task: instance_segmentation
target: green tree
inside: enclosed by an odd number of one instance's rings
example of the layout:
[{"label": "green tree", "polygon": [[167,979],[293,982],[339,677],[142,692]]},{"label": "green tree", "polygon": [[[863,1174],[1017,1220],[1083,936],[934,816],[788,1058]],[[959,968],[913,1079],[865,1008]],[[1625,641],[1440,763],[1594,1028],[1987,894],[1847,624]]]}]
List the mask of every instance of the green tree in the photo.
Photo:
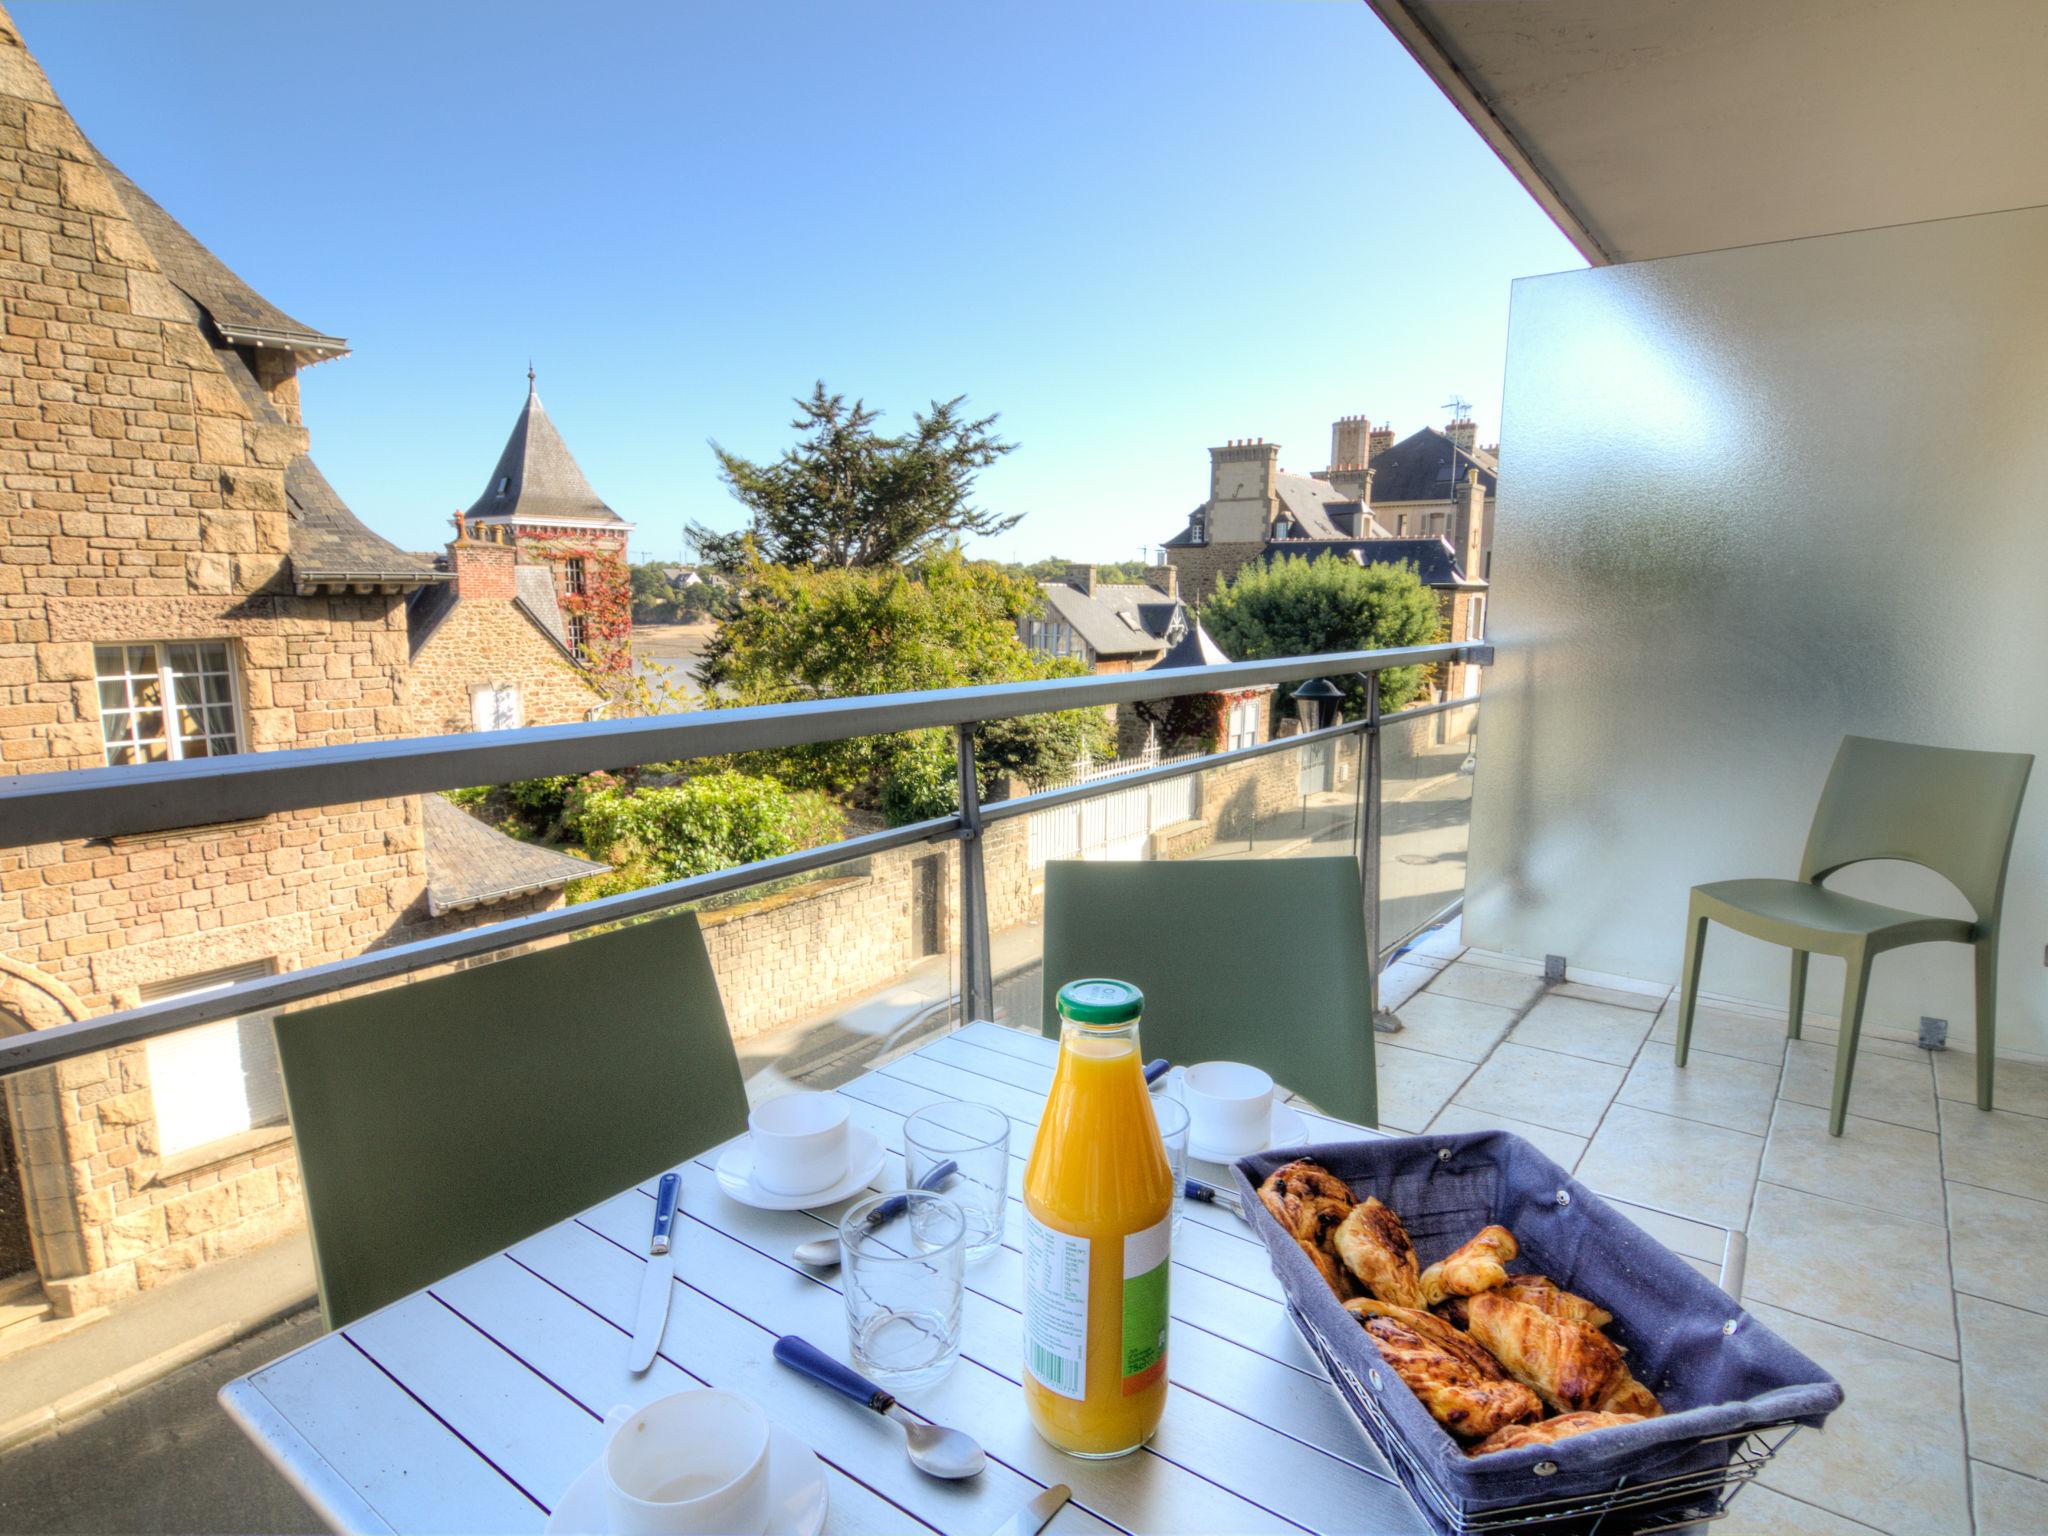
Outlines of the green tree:
[{"label": "green tree", "polygon": [[609,775],[592,775],[576,783],[566,813],[587,850],[613,866],[611,872],[579,881],[573,897],[582,901],[795,852],[837,840],[844,831],[844,814],[821,793],[791,790],[772,778],[724,770],[701,773],[666,786],[636,788]]},{"label": "green tree", "polygon": [[[1038,656],[1017,640],[1017,621],[1037,608],[1040,596],[1032,584],[949,550],[923,558],[913,568],[806,570],[756,564],[746,571],[738,604],[706,652],[704,670],[718,707],[771,704],[1083,675],[1079,661]],[[931,734],[914,732],[759,754],[774,772],[796,786],[876,796],[904,821],[910,806],[930,806],[946,791]],[[977,732],[977,753],[986,787],[1007,774],[1038,784],[1079,757],[1108,755],[1112,732],[1101,710],[1081,710],[992,723]],[[906,781],[897,795],[885,795],[885,787],[899,772]]]},{"label": "green tree", "polygon": [[676,616],[676,593],[659,565],[650,562],[634,564],[630,568],[633,617],[636,623],[674,623]]},{"label": "green tree", "polygon": [[[1413,564],[1359,566],[1346,559],[1326,555],[1312,560],[1285,558],[1268,565],[1249,565],[1217,589],[1200,611],[1201,621],[1224,652],[1238,661],[1436,643],[1444,628],[1435,592],[1422,584]],[[1399,710],[1419,694],[1427,681],[1427,667],[1411,665],[1379,673],[1381,710]],[[1345,687],[1347,718],[1361,718],[1368,702],[1362,679],[1341,676],[1330,679]]]},{"label": "green tree", "polygon": [[791,424],[800,440],[773,463],[756,463],[711,443],[728,489],[749,511],[749,526],[727,534],[693,523],[688,532],[705,562],[722,571],[740,572],[752,556],[769,565],[838,569],[907,564],[970,535],[996,535],[1016,525],[1022,514],[1002,516],[970,505],[976,475],[1016,447],[995,435],[996,415],[971,419],[961,411],[965,396],[932,403],[907,433],[888,437],[875,428],[881,414],[857,399],[850,405],[820,381]]}]

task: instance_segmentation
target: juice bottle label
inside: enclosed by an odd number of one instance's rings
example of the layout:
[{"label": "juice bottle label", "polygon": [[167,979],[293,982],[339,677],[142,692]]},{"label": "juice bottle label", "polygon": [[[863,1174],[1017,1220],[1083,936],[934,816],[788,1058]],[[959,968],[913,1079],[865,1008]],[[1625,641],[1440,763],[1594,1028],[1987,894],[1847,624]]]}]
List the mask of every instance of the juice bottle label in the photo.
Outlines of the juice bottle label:
[{"label": "juice bottle label", "polygon": [[1079,1401],[1085,1398],[1090,1241],[1063,1233],[1041,1223],[1026,1210],[1025,1279],[1023,1310],[1027,1367],[1036,1380],[1051,1392]]},{"label": "juice bottle label", "polygon": [[1122,1391],[1127,1397],[1147,1388],[1164,1374],[1169,1309],[1168,1280],[1170,1266],[1171,1211],[1153,1227],[1129,1235],[1123,1240]]}]

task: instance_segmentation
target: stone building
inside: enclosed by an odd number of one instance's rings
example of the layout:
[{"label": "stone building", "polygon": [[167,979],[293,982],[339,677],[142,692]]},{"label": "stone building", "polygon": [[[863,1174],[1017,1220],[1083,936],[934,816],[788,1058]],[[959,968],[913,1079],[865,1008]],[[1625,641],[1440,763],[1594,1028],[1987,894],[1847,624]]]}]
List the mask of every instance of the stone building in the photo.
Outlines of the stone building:
[{"label": "stone building", "polygon": [[1387,535],[1375,518],[1367,489],[1344,490],[1323,479],[1284,472],[1279,466],[1279,444],[1248,438],[1210,449],[1211,480],[1209,497],[1189,515],[1187,526],[1163,545],[1167,563],[1177,569],[1180,593],[1195,603],[1205,600],[1219,583],[1259,557],[1269,541],[1289,538],[1361,540]]},{"label": "stone building", "polygon": [[[1063,580],[1041,582],[1041,612],[1019,623],[1019,637],[1040,654],[1079,658],[1097,675],[1222,663],[1229,660],[1179,597],[1178,570],[1170,564],[1147,570],[1144,584],[1101,583],[1095,565],[1070,565]],[[1234,748],[1266,740],[1271,686],[1223,694],[1205,694],[1154,703],[1110,707],[1120,756],[1128,756],[1151,746],[1166,749],[1209,742]]]},{"label": "stone building", "polygon": [[570,723],[590,718],[604,707],[604,699],[572,648],[551,565],[527,560],[502,527],[469,530],[458,516],[457,533],[441,563],[450,579],[416,589],[409,603],[411,713],[416,733],[441,733]]},{"label": "stone building", "polygon": [[[0,772],[40,772],[390,738],[412,731],[408,599],[450,577],[365,529],[314,465],[300,411],[298,370],[345,353],[346,344],[269,304],[95,151],[0,11]],[[338,958],[473,920],[554,905],[582,862],[506,879],[481,823],[442,837],[416,797],[282,813],[240,823],[0,851],[0,1030],[34,1029]],[[9,1078],[0,1099],[14,1187],[0,1198],[0,1260],[32,1260],[29,1285],[57,1315],[78,1315],[294,1227],[303,1216],[270,1035],[263,1019],[230,1020]]]},{"label": "stone building", "polygon": [[533,369],[528,369],[529,394],[481,497],[465,513],[467,528],[482,536],[502,530],[522,557],[552,569],[570,647],[575,656],[601,675],[630,671],[632,604],[626,545],[631,526],[597,496],[539,400]]},{"label": "stone building", "polygon": [[[1499,465],[1497,448],[1477,445],[1475,424],[1469,419],[1453,420],[1444,429],[1424,428],[1397,442],[1390,426],[1372,427],[1365,417],[1346,417],[1333,424],[1331,464],[1321,477],[1337,488],[1368,499],[1378,521],[1395,537],[1443,537],[1457,550],[1460,568],[1478,580],[1489,580]],[[1475,554],[1470,537],[1477,526],[1481,537]]]}]

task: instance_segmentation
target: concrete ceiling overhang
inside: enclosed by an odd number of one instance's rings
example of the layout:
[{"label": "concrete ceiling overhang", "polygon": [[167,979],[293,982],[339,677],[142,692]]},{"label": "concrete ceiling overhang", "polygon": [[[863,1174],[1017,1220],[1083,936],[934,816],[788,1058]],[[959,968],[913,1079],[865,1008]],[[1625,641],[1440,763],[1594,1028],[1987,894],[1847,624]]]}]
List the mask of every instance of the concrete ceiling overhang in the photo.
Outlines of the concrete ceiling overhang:
[{"label": "concrete ceiling overhang", "polygon": [[1594,265],[2048,204],[2048,0],[1367,0],[1378,15]]}]

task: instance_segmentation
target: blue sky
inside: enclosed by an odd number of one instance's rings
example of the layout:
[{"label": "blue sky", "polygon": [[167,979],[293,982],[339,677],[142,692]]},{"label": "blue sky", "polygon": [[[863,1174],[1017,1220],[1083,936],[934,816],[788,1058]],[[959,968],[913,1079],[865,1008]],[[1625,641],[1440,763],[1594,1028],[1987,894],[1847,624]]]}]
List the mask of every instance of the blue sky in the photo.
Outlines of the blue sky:
[{"label": "blue sky", "polygon": [[479,493],[521,402],[531,355],[546,403],[601,495],[636,524],[635,557],[675,556],[685,520],[737,523],[705,442],[768,458],[788,443],[789,400],[820,378],[903,421],[930,399],[964,392],[1022,447],[982,480],[983,504],[1028,516],[983,554],[1129,559],[1173,533],[1206,492],[1207,446],[1237,436],[1279,441],[1285,468],[1320,469],[1334,417],[1362,412],[1406,431],[1441,420],[1453,392],[1474,401],[1483,441],[1495,437],[1510,280],[1582,262],[1359,0],[1113,0],[1109,3],[560,3],[10,0],[15,20],[81,125],[106,153],[274,303],[353,344],[353,355],[302,376],[314,456],[361,517],[409,548],[443,543],[449,514]]}]

